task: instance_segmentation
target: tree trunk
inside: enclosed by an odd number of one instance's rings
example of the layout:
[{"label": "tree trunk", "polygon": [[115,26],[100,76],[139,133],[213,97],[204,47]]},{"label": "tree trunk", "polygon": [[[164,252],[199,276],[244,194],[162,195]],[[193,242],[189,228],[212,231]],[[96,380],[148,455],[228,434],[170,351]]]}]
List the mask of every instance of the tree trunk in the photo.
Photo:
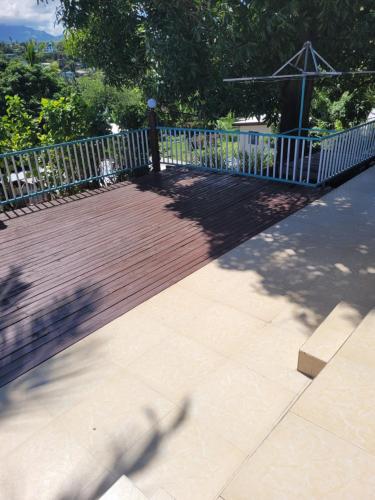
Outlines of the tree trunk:
[{"label": "tree trunk", "polygon": [[[302,88],[302,80],[290,80],[285,83],[282,90],[281,105],[281,117],[279,129],[280,133],[288,132],[288,135],[299,135],[298,130],[299,125],[300,103]],[[313,80],[307,80],[306,85],[305,92],[304,107],[302,123],[302,128],[309,128],[309,123],[310,111],[313,92]],[[291,146],[289,154],[289,161],[293,161],[295,155],[296,149]],[[288,152],[285,147],[283,150],[283,161],[287,161]],[[299,156],[301,151],[297,147],[297,156]],[[301,131],[301,135],[307,135],[305,131]],[[278,149],[281,149],[280,144]],[[292,133],[288,131],[293,130]]]},{"label": "tree trunk", "polygon": [[[279,129],[280,134],[293,129],[298,129],[300,108],[300,102],[302,87],[302,80],[290,80],[285,83],[282,90],[281,103],[281,117]],[[313,89],[313,80],[307,80],[305,94],[305,100],[302,125],[303,128],[307,128],[309,124],[309,119]],[[298,131],[296,131],[290,135],[297,135]]]}]

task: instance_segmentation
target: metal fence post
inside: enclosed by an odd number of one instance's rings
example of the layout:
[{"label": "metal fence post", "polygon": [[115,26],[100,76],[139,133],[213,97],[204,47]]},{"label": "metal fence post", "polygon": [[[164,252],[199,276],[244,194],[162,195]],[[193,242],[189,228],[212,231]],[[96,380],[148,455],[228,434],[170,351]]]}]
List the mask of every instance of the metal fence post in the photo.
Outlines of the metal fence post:
[{"label": "metal fence post", "polygon": [[[148,115],[149,129],[150,147],[152,160],[153,172],[160,172],[160,157],[158,136],[157,123],[157,117],[156,113],[154,109],[156,102],[150,99],[148,102],[149,108]],[[150,106],[151,103],[154,106]]]}]

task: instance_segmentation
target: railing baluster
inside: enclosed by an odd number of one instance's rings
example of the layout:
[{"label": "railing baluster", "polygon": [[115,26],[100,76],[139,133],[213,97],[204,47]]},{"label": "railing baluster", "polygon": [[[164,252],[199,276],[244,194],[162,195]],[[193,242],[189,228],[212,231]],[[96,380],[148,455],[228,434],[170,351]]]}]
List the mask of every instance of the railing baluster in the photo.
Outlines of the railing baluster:
[{"label": "railing baluster", "polygon": [[11,158],[14,172],[17,181],[19,192],[19,196],[22,197],[23,193],[23,189],[19,178],[17,165],[16,164],[14,155],[13,154]]},{"label": "railing baluster", "polygon": [[116,146],[114,138],[114,136],[111,137],[112,140],[111,140],[113,151],[115,167],[116,170],[118,167],[118,159],[116,150]]},{"label": "railing baluster", "polygon": [[255,143],[254,160],[254,174],[257,175],[258,157],[258,144],[260,136],[258,135],[256,136],[255,137]]},{"label": "railing baluster", "polygon": [[[299,182],[301,183],[303,180],[304,162],[305,147],[306,139],[301,139],[302,143],[301,159],[300,164],[300,169]],[[311,144],[311,141],[310,142]]]},{"label": "railing baluster", "polygon": [[246,170],[246,153],[245,142],[247,138],[247,136],[239,134],[238,138],[241,142],[242,146],[242,160],[241,164],[242,168],[242,172],[243,174],[247,173]]},{"label": "railing baluster", "polygon": [[39,161],[35,151],[33,152],[33,156],[35,163],[35,168],[37,172],[38,178],[38,180],[41,186],[41,190],[44,191],[45,189],[45,187],[43,177],[41,173],[39,165]]},{"label": "railing baluster", "polygon": [[30,193],[29,184],[26,172],[24,166],[24,164],[22,154],[19,155],[19,156],[21,167],[21,168],[23,174],[24,180],[26,187],[27,194],[29,197]]},{"label": "railing baluster", "polygon": [[6,172],[7,172],[8,181],[12,194],[13,198],[17,198],[16,193],[14,189],[13,182],[11,176],[11,170],[10,170],[8,162],[7,157],[4,158]]},{"label": "railing baluster", "polygon": [[287,155],[286,173],[286,177],[284,178],[287,180],[289,179],[289,175],[290,159],[291,140],[290,138],[289,138],[288,140]]},{"label": "railing baluster", "polygon": [[90,157],[89,150],[87,142],[85,142],[85,147],[87,162],[89,170],[90,177],[91,179],[93,178],[93,174],[91,161]]},{"label": "railing baluster", "polygon": [[137,159],[136,154],[137,152],[135,144],[134,132],[131,132],[131,140],[133,151],[134,158],[135,162],[135,164],[133,168],[136,169],[137,167]]},{"label": "railing baluster", "polygon": [[279,166],[279,177],[281,180],[283,175],[283,171],[284,153],[284,138],[282,138],[281,141],[281,150]]},{"label": "railing baluster", "polygon": [[8,192],[6,183],[4,179],[5,173],[5,158],[3,159],[4,165],[4,167],[3,168],[0,163],[0,177],[1,184],[5,199],[6,203],[9,199]]},{"label": "railing baluster", "polygon": [[63,164],[64,168],[65,176],[66,174],[67,184],[70,184],[71,181],[69,176],[66,164],[65,156],[63,147],[61,145],[60,149],[62,157]]},{"label": "railing baluster", "polygon": [[267,144],[267,158],[266,169],[266,173],[267,177],[269,177],[270,165],[270,149],[271,151],[270,144],[270,137],[268,137]]},{"label": "railing baluster", "polygon": [[296,138],[294,141],[295,141],[294,150],[293,170],[292,177],[293,181],[297,180],[296,179],[296,172],[297,162],[299,155],[299,139]]},{"label": "railing baluster", "polygon": [[70,148],[69,144],[67,147],[69,162],[72,174],[72,180],[74,184],[76,181],[76,179],[74,167],[72,160]]},{"label": "railing baluster", "polygon": [[104,158],[103,160],[100,153],[99,140],[96,140],[95,143],[97,153],[98,161],[98,167],[99,175],[103,177],[106,172],[105,171],[105,165]]},{"label": "railing baluster", "polygon": [[146,156],[145,145],[145,141],[147,137],[146,135],[146,131],[142,129],[141,134],[141,139],[142,157],[141,167],[143,167],[147,165]]},{"label": "railing baluster", "polygon": [[129,169],[129,162],[128,160],[127,149],[125,141],[124,133],[121,133],[121,140],[123,151],[124,167],[125,169]]},{"label": "railing baluster", "polygon": [[140,167],[142,162],[141,159],[141,151],[139,139],[139,135],[138,131],[136,132],[135,133],[135,141],[137,145],[137,153],[138,163],[137,167]]},{"label": "railing baluster", "polygon": [[264,137],[262,136],[260,136],[261,145],[260,158],[260,175],[263,176],[264,176]]}]

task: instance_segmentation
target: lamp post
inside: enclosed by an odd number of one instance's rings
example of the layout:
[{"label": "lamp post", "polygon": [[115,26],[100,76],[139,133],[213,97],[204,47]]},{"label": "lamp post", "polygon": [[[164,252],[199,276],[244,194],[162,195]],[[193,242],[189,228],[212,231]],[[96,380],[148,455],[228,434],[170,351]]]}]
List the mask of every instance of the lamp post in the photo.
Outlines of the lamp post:
[{"label": "lamp post", "polygon": [[151,98],[147,100],[148,111],[149,133],[150,146],[152,161],[153,172],[160,172],[160,158],[158,137],[157,126],[157,116],[155,110],[157,104],[155,99]]}]

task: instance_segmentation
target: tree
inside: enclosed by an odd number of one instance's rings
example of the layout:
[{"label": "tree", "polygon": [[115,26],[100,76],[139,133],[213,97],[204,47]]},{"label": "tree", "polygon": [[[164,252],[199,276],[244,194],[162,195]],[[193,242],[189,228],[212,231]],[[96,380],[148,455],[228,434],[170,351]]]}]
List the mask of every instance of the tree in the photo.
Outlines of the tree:
[{"label": "tree", "polygon": [[146,108],[145,97],[139,88],[129,88],[123,87],[119,89],[112,89],[110,102],[109,104],[112,121],[119,125],[120,129],[124,129],[139,128],[145,125],[146,117]]},{"label": "tree", "polygon": [[42,98],[41,103],[41,109],[38,121],[41,130],[38,136],[41,144],[52,144],[70,141],[76,139],[86,136],[87,130],[87,123],[85,119],[85,113],[84,104],[78,95],[74,93],[67,97],[61,97],[57,99],[52,99]]},{"label": "tree", "polygon": [[110,97],[109,90],[103,81],[101,74],[97,73],[93,75],[83,77],[77,80],[77,91],[81,98],[84,104],[84,109],[87,125],[87,132],[89,136],[95,136],[107,134],[110,132],[110,114],[109,109]]},{"label": "tree", "polygon": [[[177,117],[181,104],[197,115],[202,122],[209,123],[231,111],[241,115],[266,114],[269,121],[277,122],[281,113],[281,130],[295,127],[298,120],[298,105],[300,86],[294,80],[283,85],[229,85],[222,82],[223,77],[251,74],[270,74],[284,61],[300,48],[305,40],[310,39],[318,50],[339,69],[355,70],[375,67],[375,43],[373,26],[375,13],[374,0],[175,0],[172,5],[169,0],[89,0],[60,0],[59,15],[78,44],[82,55],[89,64],[103,70],[108,81],[115,84],[139,84],[146,93],[156,95],[162,107],[167,107],[171,119]],[[351,92],[353,85],[362,85],[362,81],[349,79],[340,81],[341,92]],[[304,125],[308,123],[313,86],[310,82],[307,91]],[[318,81],[315,86],[323,89],[326,83]],[[364,94],[357,94],[353,99],[362,99]]]},{"label": "tree", "polygon": [[27,63],[31,66],[35,65],[37,62],[37,51],[36,44],[35,40],[31,39],[25,45],[25,49],[24,56]]},{"label": "tree", "polygon": [[29,114],[23,101],[18,95],[13,96],[6,96],[6,111],[5,115],[1,117],[0,124],[0,152],[20,150],[32,147],[36,144],[37,138],[37,124],[35,119]]},{"label": "tree", "polygon": [[59,76],[57,70],[53,69],[45,69],[38,64],[32,66],[28,66],[18,61],[14,60],[7,64],[3,71],[0,72],[0,114],[4,114],[6,110],[6,95],[17,95],[25,102],[25,106],[28,111],[36,116],[40,110],[40,102],[43,97],[52,98],[62,91],[67,86]]},{"label": "tree", "polygon": [[129,88],[124,86],[118,87],[114,87],[106,84],[101,73],[97,72],[92,75],[80,78],[77,82],[77,89],[85,104],[86,114],[87,121],[89,125],[89,135],[100,135],[110,132],[110,123],[114,122],[122,129],[137,128],[145,125],[146,109],[145,98],[139,87]]}]

